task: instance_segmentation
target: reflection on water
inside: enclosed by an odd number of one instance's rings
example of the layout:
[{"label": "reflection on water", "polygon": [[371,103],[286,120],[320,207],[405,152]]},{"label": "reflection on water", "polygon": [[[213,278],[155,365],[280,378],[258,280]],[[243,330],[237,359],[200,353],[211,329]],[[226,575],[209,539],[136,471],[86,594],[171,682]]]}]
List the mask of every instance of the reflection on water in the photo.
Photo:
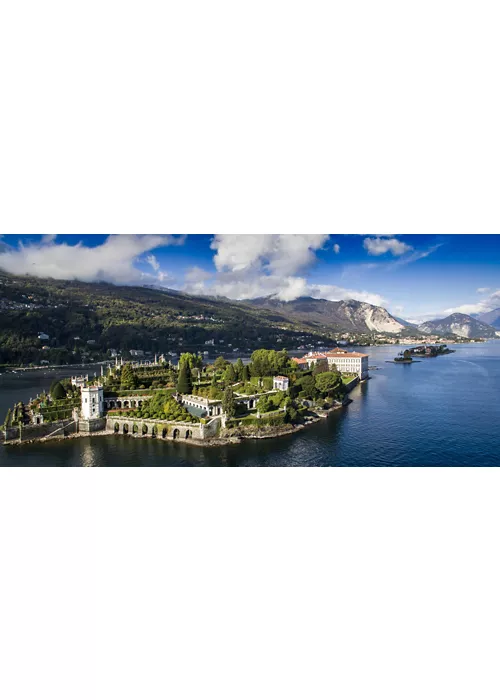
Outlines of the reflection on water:
[{"label": "reflection on water", "polygon": [[[500,440],[496,427],[500,421],[500,342],[493,341],[485,344],[456,346],[456,354],[424,360],[412,366],[399,366],[385,363],[395,355],[394,347],[370,348],[370,364],[381,368],[371,372],[373,378],[352,392],[353,403],[322,421],[294,435],[270,440],[251,440],[239,445],[200,448],[185,443],[117,436],[86,438],[0,449],[0,465],[109,466],[214,466],[237,467],[270,466],[277,467],[300,466],[500,466]],[[40,378],[31,376],[30,381],[24,376],[20,382],[0,376],[0,402],[5,402],[5,391],[9,392],[7,407],[20,398],[24,400],[35,394]]]}]

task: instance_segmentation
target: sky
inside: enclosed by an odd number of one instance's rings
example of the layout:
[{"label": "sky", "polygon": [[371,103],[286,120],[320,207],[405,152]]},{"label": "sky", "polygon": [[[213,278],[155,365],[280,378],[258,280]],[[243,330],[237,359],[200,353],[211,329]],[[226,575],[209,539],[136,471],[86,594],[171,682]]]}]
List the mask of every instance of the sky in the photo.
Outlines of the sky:
[{"label": "sky", "polygon": [[107,281],[117,284],[151,284],[198,294],[220,295],[235,299],[245,299],[271,295],[285,301],[305,296],[335,300],[351,298],[386,307],[392,314],[413,322],[443,317],[454,312],[479,313],[500,307],[500,235],[404,235],[387,236],[310,234],[306,235],[228,235],[88,235],[28,236],[6,235],[0,237],[0,268],[11,273],[87,281]]}]

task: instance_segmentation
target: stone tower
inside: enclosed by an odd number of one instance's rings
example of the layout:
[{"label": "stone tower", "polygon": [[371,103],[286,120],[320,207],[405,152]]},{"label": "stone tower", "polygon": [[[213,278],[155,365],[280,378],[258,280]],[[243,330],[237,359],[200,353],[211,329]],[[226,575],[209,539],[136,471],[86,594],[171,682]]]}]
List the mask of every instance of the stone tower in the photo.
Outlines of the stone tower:
[{"label": "stone tower", "polygon": [[83,419],[90,419],[101,418],[104,414],[104,393],[103,386],[86,386],[81,389],[81,415]]}]

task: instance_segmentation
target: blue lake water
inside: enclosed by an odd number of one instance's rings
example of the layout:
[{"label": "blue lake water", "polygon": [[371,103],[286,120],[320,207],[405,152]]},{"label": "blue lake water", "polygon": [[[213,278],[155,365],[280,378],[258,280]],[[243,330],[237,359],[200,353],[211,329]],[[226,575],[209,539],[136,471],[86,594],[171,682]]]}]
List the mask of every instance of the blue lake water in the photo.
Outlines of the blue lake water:
[{"label": "blue lake water", "polygon": [[[353,402],[346,408],[333,414],[327,419],[291,436],[270,440],[257,440],[224,447],[197,447],[184,444],[120,436],[73,439],[59,442],[8,447],[0,446],[0,466],[180,466],[281,467],[296,466],[341,467],[398,466],[500,466],[500,340],[479,344],[456,345],[452,355],[426,359],[409,366],[387,364],[402,347],[369,347],[370,364],[381,368],[371,372],[372,379],[356,388],[351,395]],[[72,372],[63,370],[49,373],[38,372],[0,376],[0,413],[2,417],[15,400],[27,400],[43,388],[48,387],[55,376],[69,376]]]}]

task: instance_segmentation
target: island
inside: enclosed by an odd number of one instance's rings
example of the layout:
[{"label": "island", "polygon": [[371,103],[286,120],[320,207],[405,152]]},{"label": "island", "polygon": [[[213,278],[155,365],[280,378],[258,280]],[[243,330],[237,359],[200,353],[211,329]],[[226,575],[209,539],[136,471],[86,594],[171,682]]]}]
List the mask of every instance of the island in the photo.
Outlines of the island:
[{"label": "island", "polygon": [[19,402],[8,411],[0,432],[0,439],[8,445],[57,439],[116,434],[176,441],[180,440],[202,445],[219,445],[248,439],[277,437],[297,431],[328,416],[330,412],[350,403],[349,394],[359,382],[367,380],[368,355],[336,349],[323,353],[310,353],[302,358],[290,358],[285,350],[260,349],[253,352],[250,363],[245,365],[240,357],[234,364],[220,356],[210,365],[205,364],[200,354],[182,353],[177,364],[161,354],[150,361],[126,362],[117,357],[114,364],[107,367],[101,366],[100,376],[77,376],[53,382],[50,388],[32,399],[26,404]]},{"label": "island", "polygon": [[399,364],[412,364],[414,361],[412,357],[412,354],[410,350],[405,350],[405,351],[401,353],[396,357],[394,358],[393,362]]},{"label": "island", "polygon": [[445,355],[453,353],[457,351],[450,349],[445,343],[440,345],[421,345],[414,347],[409,350],[410,354],[415,356],[422,357],[437,357],[441,355]]}]

